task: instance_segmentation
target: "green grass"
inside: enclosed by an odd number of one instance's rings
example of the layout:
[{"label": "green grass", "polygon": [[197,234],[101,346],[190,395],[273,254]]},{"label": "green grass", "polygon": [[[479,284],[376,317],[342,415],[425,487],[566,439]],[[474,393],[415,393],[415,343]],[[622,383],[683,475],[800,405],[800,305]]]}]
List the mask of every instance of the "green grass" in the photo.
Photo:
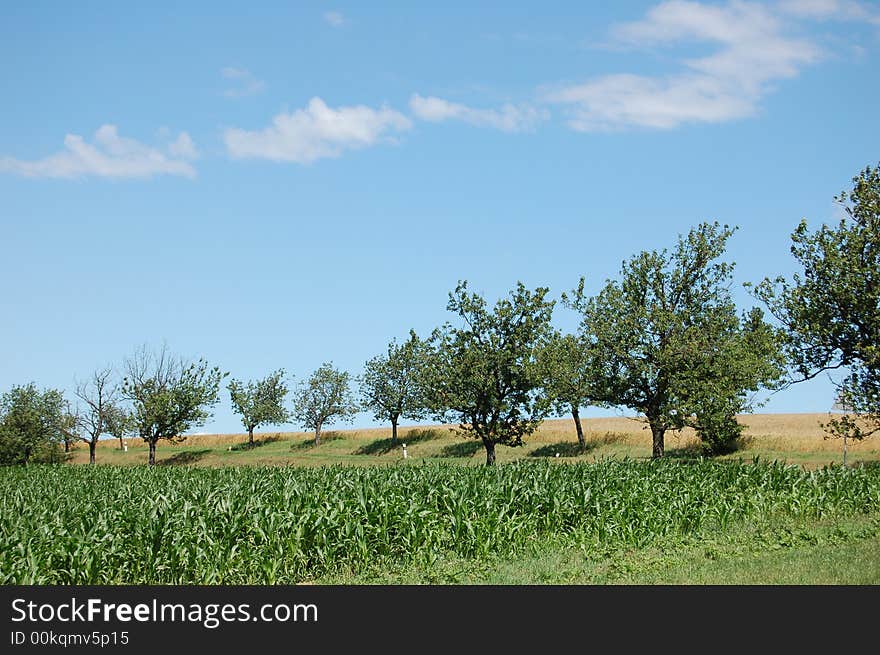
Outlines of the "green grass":
[{"label": "green grass", "polygon": [[315,581],[321,584],[369,584],[616,585],[880,585],[880,514],[840,521],[833,530],[827,525],[807,522],[790,531],[738,532],[710,535],[642,549],[626,549],[600,558],[588,556],[580,549],[549,543],[540,552],[509,558],[498,557],[488,561],[449,557],[440,559],[429,569],[415,567],[373,568],[357,572],[350,571],[327,575]]},{"label": "green grass", "polygon": [[[386,580],[433,582],[503,581],[611,583],[662,579],[671,571],[684,570],[687,579],[699,579],[701,569],[687,567],[707,559],[736,566],[737,556],[751,562],[769,552],[876,542],[880,505],[880,467],[829,467],[811,471],[778,463],[685,460],[649,461],[613,460],[558,466],[539,457],[490,468],[427,462],[382,466],[200,468],[186,465],[149,468],[42,466],[0,469],[0,584],[262,584],[312,582],[370,582]],[[286,442],[271,442],[248,451],[250,455]]]}]

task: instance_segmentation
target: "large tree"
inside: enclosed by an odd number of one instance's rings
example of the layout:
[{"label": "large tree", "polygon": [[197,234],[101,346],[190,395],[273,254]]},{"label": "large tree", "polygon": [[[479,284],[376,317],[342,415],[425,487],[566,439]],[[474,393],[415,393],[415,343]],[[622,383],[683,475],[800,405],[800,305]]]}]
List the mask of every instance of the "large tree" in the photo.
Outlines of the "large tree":
[{"label": "large tree", "polygon": [[486,453],[486,465],[495,464],[496,444],[521,446],[523,436],[531,434],[550,411],[550,402],[542,391],[542,379],[537,361],[538,353],[551,332],[550,322],[555,301],[545,299],[549,289],[543,287],[530,291],[521,283],[490,310],[484,297],[468,290],[466,281],[461,281],[450,295],[446,309],[457,314],[463,322],[457,328],[448,323],[434,331],[429,342],[432,350],[426,369],[426,383],[431,407],[440,420],[454,419],[466,436],[482,440]]},{"label": "large tree", "polygon": [[839,369],[843,376],[836,381],[839,401],[852,413],[833,419],[826,427],[831,435],[862,439],[880,430],[880,165],[866,168],[853,178],[852,191],[843,192],[834,199],[843,209],[844,216],[833,227],[825,224],[812,233],[803,219],[791,236],[791,253],[803,269],[803,274],[795,273],[790,282],[783,277],[765,280],[755,287],[755,295],[766,303],[770,311],[784,327],[787,335],[786,350],[793,374],[790,382],[799,382],[813,378],[822,373]]},{"label": "large tree", "polygon": [[234,412],[240,415],[242,423],[249,435],[249,446],[254,447],[254,430],[261,425],[286,423],[290,415],[284,405],[284,399],[288,392],[288,388],[284,379],[285,373],[282,368],[261,379],[244,383],[234,379],[229,382],[228,387]]},{"label": "large tree", "polygon": [[0,464],[27,464],[33,462],[57,462],[62,458],[60,445],[64,439],[61,429],[68,421],[67,407],[62,393],[54,389],[38,389],[34,383],[21,386],[14,386],[0,397]]},{"label": "large tree", "polygon": [[174,442],[186,440],[185,431],[204,424],[212,415],[211,409],[219,400],[220,383],[225,374],[216,367],[209,367],[204,359],[191,362],[170,354],[164,346],[156,352],[143,347],[125,362],[125,376],[122,383],[122,395],[132,403],[134,425],[139,435],[149,446],[148,465],[155,465],[156,446],[159,440]]},{"label": "large tree", "polygon": [[593,404],[606,395],[597,386],[601,378],[596,368],[601,365],[587,341],[577,335],[555,332],[539,353],[539,363],[545,390],[558,415],[570,413],[575,424],[579,445],[582,451],[587,449],[580,417],[580,408]]},{"label": "large tree", "polygon": [[320,445],[321,432],[324,425],[335,420],[350,420],[356,415],[358,408],[350,389],[350,377],[348,372],[337,370],[329,361],[318,368],[307,381],[301,383],[294,396],[294,417],[306,428],[314,431],[314,442],[316,446]]},{"label": "large tree", "polygon": [[363,375],[359,378],[362,401],[365,408],[374,412],[375,419],[390,421],[392,426],[392,445],[396,445],[399,418],[418,420],[425,418],[428,413],[422,379],[427,353],[426,344],[411,330],[409,339],[401,344],[392,341],[387,348],[387,353],[376,356],[367,361]]},{"label": "large tree", "polygon": [[738,435],[735,414],[752,409],[755,391],[775,384],[783,372],[778,334],[763,320],[760,310],[754,309],[739,318],[729,290],[734,265],[719,260],[734,229],[714,223],[701,224],[679,239],[674,251],[643,251],[622,264],[620,281],[610,280],[594,298],[585,296],[583,278],[572,297],[564,300],[583,314],[581,333],[602,363],[599,382],[608,404],[630,408],[643,415],[652,432],[652,457],[663,457],[665,432],[695,426],[709,449],[719,451]]}]

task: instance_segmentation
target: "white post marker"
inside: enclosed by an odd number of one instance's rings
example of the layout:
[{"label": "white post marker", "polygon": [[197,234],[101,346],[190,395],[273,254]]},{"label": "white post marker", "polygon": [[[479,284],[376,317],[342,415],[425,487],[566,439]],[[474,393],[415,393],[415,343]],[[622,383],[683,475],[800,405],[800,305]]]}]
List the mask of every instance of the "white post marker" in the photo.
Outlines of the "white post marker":
[{"label": "white post marker", "polygon": [[402,448],[403,456],[404,459],[407,459],[408,455],[407,454],[407,449],[406,444],[402,444]]},{"label": "white post marker", "polygon": [[[839,393],[835,401],[832,405],[832,411],[838,411],[846,413],[851,413],[853,409]],[[847,466],[847,434],[843,433],[843,466]]]}]

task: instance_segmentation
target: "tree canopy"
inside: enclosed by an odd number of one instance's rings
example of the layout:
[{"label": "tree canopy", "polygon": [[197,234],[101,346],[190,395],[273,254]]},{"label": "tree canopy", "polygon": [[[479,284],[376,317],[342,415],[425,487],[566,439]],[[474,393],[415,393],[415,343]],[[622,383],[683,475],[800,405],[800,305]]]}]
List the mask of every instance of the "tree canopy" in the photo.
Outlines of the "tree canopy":
[{"label": "tree canopy", "polygon": [[225,374],[216,367],[210,367],[203,358],[191,363],[169,353],[165,347],[153,352],[144,347],[125,362],[125,376],[122,383],[122,394],[133,404],[132,421],[138,434],[149,446],[149,464],[154,466],[156,447],[158,440],[181,441],[186,439],[185,432],[206,422],[212,415],[212,408],[219,400],[220,383]]},{"label": "tree canopy", "polygon": [[792,383],[808,380],[824,372],[840,369],[845,377],[836,381],[838,397],[851,413],[832,420],[827,427],[831,435],[861,439],[880,430],[880,165],[866,168],[853,178],[853,189],[834,198],[845,213],[835,226],[824,224],[813,233],[803,219],[791,235],[791,253],[803,269],[803,273],[795,273],[789,282],[783,277],[764,280],[754,288],[754,295],[766,303],[772,315],[780,321],[786,332],[785,351],[793,372]]},{"label": "tree canopy", "polygon": [[762,318],[762,312],[756,308],[739,317],[729,290],[734,264],[719,260],[734,229],[717,223],[702,223],[680,238],[674,251],[643,251],[623,263],[619,280],[608,281],[596,297],[586,297],[583,278],[567,303],[582,312],[581,335],[603,364],[597,368],[598,382],[607,404],[628,407],[642,414],[652,430],[652,455],[656,458],[664,455],[664,436],[667,430],[678,430],[689,425],[695,427],[709,450],[727,448],[739,433],[734,414],[752,409],[753,400],[749,393],[774,384],[783,373],[778,334]]},{"label": "tree canopy", "polygon": [[294,396],[294,416],[305,428],[313,430],[315,434],[315,446],[320,445],[321,430],[325,424],[334,420],[350,420],[357,414],[358,406],[351,394],[349,373],[335,369],[331,362],[326,362],[315,371],[306,382],[302,383]]},{"label": "tree canopy", "polygon": [[410,331],[409,339],[399,344],[393,340],[388,346],[386,353],[375,356],[366,362],[363,375],[359,378],[362,403],[365,408],[373,412],[375,420],[390,421],[392,425],[392,445],[397,444],[397,431],[399,419],[421,420],[427,417],[428,412],[423,381],[423,375],[427,354],[427,347],[414,331]]},{"label": "tree canopy", "polygon": [[285,423],[289,417],[289,412],[284,406],[284,400],[289,391],[284,379],[285,373],[283,369],[279,369],[262,379],[250,381],[245,383],[232,378],[227,387],[230,393],[233,411],[241,416],[242,423],[249,435],[249,444],[252,448],[254,444],[254,430],[261,425]]},{"label": "tree canopy", "polygon": [[598,404],[598,399],[607,396],[597,386],[602,380],[596,368],[602,364],[597,361],[596,354],[587,341],[577,335],[554,332],[539,353],[539,363],[545,391],[557,414],[571,414],[575,424],[580,450],[586,450],[586,443],[580,419],[580,409],[591,404]]},{"label": "tree canopy", "polygon": [[61,460],[60,444],[62,440],[61,428],[67,420],[66,403],[61,392],[55,389],[38,389],[35,383],[19,386],[14,386],[0,397],[0,464],[26,464],[34,462],[56,462]]},{"label": "tree canopy", "polygon": [[550,403],[542,389],[542,379],[537,360],[539,350],[551,334],[550,322],[554,301],[545,299],[549,289],[542,287],[530,291],[520,282],[507,298],[501,298],[491,310],[483,297],[468,290],[467,281],[460,281],[449,297],[447,309],[461,317],[463,325],[455,327],[448,323],[434,331],[430,339],[431,352],[426,369],[426,388],[430,389],[429,404],[440,420],[454,419],[466,436],[480,439],[485,447],[488,465],[495,464],[495,444],[514,446],[521,445],[523,436],[531,434],[550,411]]}]

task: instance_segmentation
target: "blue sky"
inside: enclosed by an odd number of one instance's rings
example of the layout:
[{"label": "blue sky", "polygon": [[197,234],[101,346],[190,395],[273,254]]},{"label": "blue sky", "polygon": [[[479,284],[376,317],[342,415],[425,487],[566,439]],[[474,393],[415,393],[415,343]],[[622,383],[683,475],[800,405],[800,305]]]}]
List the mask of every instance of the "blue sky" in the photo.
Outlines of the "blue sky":
[{"label": "blue sky", "polygon": [[[754,305],[740,283],[793,271],[789,235],[802,217],[815,227],[840,216],[832,200],[863,167],[880,162],[876,109],[879,105],[880,4],[842,0],[805,0],[798,2],[622,2],[603,7],[581,2],[389,3],[101,3],[7,2],[0,9],[0,78],[5,98],[0,134],[1,303],[0,390],[29,381],[68,390],[98,366],[119,363],[140,344],[162,345],[185,357],[203,357],[242,380],[282,367],[300,381],[325,360],[358,375],[364,362],[413,328],[422,335],[450,318],[445,308],[448,293],[461,278],[494,301],[517,283],[549,286],[554,296],[575,286],[582,274],[593,292],[638,250],[666,247],[700,220],[715,220],[739,226],[727,253],[736,266],[736,297],[743,307]],[[826,411],[834,398],[829,381],[820,379],[773,395],[764,412]],[[199,431],[240,430],[225,392],[212,421]],[[560,305],[553,321],[571,330],[578,318]],[[374,425],[365,414],[354,425]]]}]

